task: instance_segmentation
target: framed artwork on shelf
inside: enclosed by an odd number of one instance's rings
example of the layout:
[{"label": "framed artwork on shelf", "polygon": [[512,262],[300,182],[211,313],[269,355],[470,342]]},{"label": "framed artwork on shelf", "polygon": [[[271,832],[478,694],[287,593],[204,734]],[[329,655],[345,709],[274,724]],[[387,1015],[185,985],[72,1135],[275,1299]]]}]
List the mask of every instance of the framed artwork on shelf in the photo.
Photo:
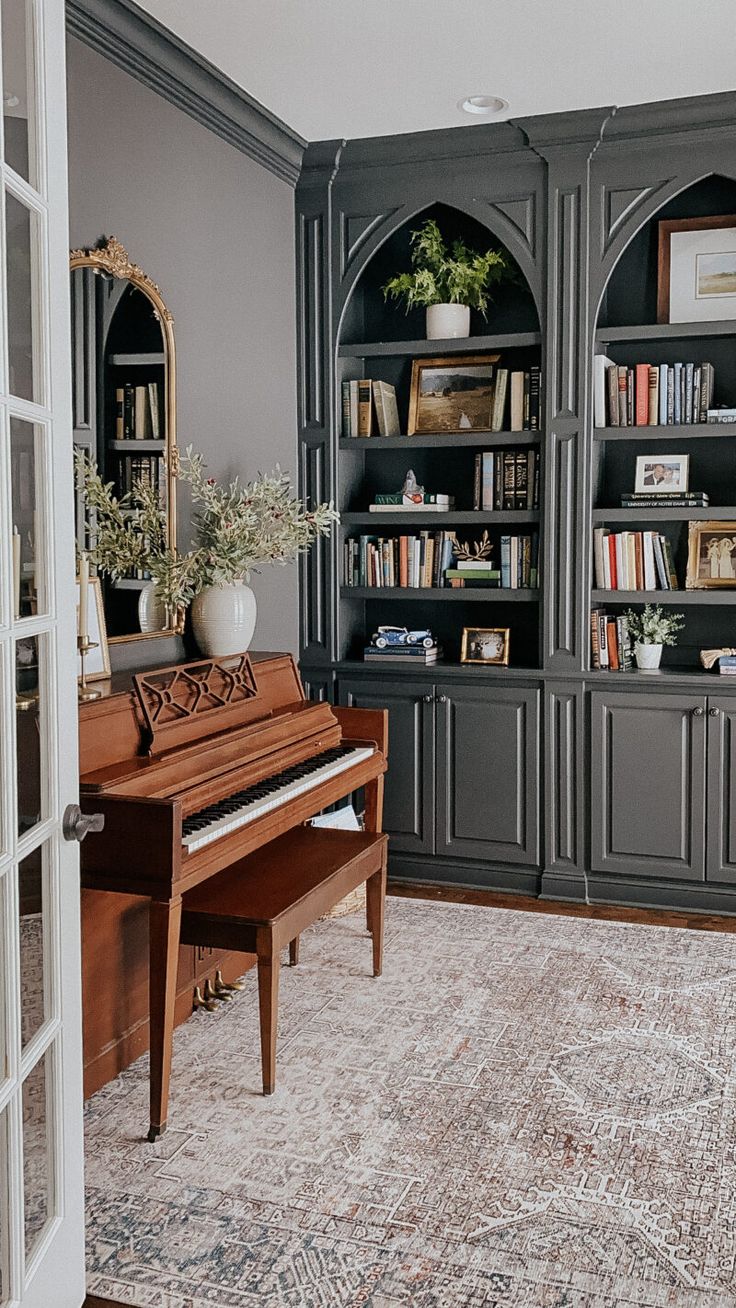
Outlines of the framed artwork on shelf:
[{"label": "framed artwork on shelf", "polygon": [[408,435],[431,433],[461,433],[472,431],[490,431],[492,417],[494,369],[500,358],[500,354],[486,354],[415,359],[412,364],[408,425]]},{"label": "framed artwork on shelf", "polygon": [[509,666],[510,628],[471,628],[463,628],[460,663]]},{"label": "framed artwork on shelf", "polygon": [[[85,658],[85,672],[87,681],[101,680],[110,677],[111,671],[102,591],[99,577],[90,577],[88,583],[87,623],[89,640],[93,644]],[[76,590],[78,615],[80,604],[80,581],[77,577]],[[80,680],[82,672],[81,656],[77,654],[77,675]]]},{"label": "framed artwork on shelf", "polygon": [[736,215],[663,220],[658,225],[658,264],[657,319],[659,323],[697,322],[736,319]]},{"label": "framed artwork on shelf", "polygon": [[703,521],[689,523],[688,556],[686,579],[686,589],[727,589],[736,587],[736,521]]},{"label": "framed artwork on shelf", "polygon": [[637,457],[634,493],[670,495],[687,492],[689,475],[689,455],[656,455],[646,454]]}]

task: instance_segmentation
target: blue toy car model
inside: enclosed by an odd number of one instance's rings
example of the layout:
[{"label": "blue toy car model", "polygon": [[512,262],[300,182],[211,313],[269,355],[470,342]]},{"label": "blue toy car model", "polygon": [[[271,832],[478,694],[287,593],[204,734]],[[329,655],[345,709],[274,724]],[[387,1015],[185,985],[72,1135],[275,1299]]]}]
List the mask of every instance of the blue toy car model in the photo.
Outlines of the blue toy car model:
[{"label": "blue toy car model", "polygon": [[420,645],[426,648],[434,647],[435,641],[429,629],[411,630],[404,627],[386,626],[380,626],[377,632],[372,635],[371,642],[377,649],[384,649],[392,645]]}]

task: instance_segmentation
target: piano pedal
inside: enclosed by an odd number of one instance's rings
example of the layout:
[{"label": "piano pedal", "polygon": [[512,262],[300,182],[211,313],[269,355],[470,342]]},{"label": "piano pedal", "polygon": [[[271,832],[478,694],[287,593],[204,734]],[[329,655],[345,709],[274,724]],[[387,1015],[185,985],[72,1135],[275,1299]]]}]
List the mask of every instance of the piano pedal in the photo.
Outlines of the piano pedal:
[{"label": "piano pedal", "polygon": [[205,1003],[213,1005],[210,1011],[214,1010],[219,1002],[223,1002],[231,998],[230,993],[218,992],[211,982],[210,977],[205,980],[204,997]]},{"label": "piano pedal", "polygon": [[230,983],[225,982],[222,975],[222,972],[219,968],[216,972],[215,983],[215,994],[234,992],[242,992],[246,987],[246,982],[240,980],[236,980]]},{"label": "piano pedal", "polygon": [[210,1000],[204,997],[199,986],[195,986],[193,997],[193,1011],[204,1009],[210,1012],[215,1011],[217,1006],[214,999]]}]

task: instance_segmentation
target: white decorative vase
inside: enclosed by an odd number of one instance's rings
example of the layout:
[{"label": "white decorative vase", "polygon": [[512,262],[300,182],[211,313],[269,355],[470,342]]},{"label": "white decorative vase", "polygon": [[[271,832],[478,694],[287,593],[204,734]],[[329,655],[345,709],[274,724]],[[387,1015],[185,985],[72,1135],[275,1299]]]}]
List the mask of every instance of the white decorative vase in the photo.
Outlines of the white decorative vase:
[{"label": "white decorative vase", "polygon": [[467,338],[470,334],[470,310],[468,306],[459,304],[435,304],[426,309],[426,334],[428,340],[459,338]]},{"label": "white decorative vase", "polygon": [[257,608],[254,593],[245,582],[234,582],[226,585],[206,587],[195,596],[191,606],[192,626],[199,650],[205,655],[215,657],[245,652],[249,647],[255,629]]},{"label": "white decorative vase", "polygon": [[663,644],[657,644],[638,642],[635,645],[635,656],[637,667],[641,670],[654,670],[660,667],[663,648]]},{"label": "white decorative vase", "polygon": [[166,606],[159,596],[155,581],[148,581],[141,590],[138,602],[138,616],[141,633],[148,634],[160,632],[166,629],[168,616]]}]

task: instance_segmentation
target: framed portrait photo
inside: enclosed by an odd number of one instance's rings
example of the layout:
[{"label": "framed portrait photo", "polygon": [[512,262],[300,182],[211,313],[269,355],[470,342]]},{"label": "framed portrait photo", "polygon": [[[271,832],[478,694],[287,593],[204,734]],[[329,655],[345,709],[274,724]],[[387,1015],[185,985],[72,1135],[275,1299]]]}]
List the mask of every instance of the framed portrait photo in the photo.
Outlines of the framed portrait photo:
[{"label": "framed portrait photo", "polygon": [[689,528],[686,589],[727,589],[736,587],[736,521],[705,521],[690,523]]},{"label": "framed portrait photo", "polygon": [[409,435],[428,433],[457,433],[491,430],[495,367],[501,356],[497,354],[487,354],[419,359],[413,360],[407,430]]},{"label": "framed portrait photo", "polygon": [[657,320],[661,323],[691,322],[736,319],[736,215],[660,221],[659,227]]},{"label": "framed portrait photo", "polygon": [[666,454],[646,454],[637,457],[634,492],[653,495],[659,494],[668,495],[687,492],[689,475],[689,456],[681,454],[670,455]]},{"label": "framed portrait photo", "polygon": [[[85,659],[85,672],[87,681],[101,680],[110,677],[111,672],[101,584],[98,577],[89,577],[89,595],[87,609],[88,637],[95,647],[90,650]],[[79,594],[80,582],[78,577],[76,582],[77,630],[79,626]],[[81,656],[77,654],[77,677],[81,680]]]},{"label": "framed portrait photo", "polygon": [[463,631],[461,649],[461,663],[509,666],[510,628],[471,628],[465,627]]}]

